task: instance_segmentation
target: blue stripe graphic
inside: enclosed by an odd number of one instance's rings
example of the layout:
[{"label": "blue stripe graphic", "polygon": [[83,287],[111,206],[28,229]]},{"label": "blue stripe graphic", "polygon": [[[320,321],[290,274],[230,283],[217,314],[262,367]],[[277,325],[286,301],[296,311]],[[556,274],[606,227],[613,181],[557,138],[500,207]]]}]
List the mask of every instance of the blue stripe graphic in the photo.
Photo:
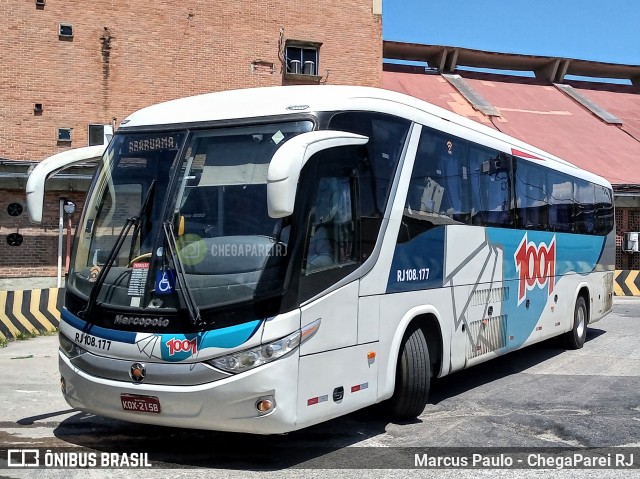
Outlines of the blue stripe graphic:
[{"label": "blue stripe graphic", "polygon": [[[191,341],[195,339],[197,350],[208,348],[221,348],[226,349],[235,348],[245,343],[259,330],[262,320],[254,320],[249,322],[215,330],[189,334],[170,333],[166,334],[154,334],[159,338],[162,358],[171,361],[179,361],[192,357],[192,352],[185,347],[184,349],[170,354],[168,343],[173,340],[180,341]],[[62,308],[61,320],[73,327],[87,334],[111,341],[134,345],[138,334],[145,334],[145,331],[131,332],[108,329],[91,324],[70,313],[67,309]]]},{"label": "blue stripe graphic", "polygon": [[118,342],[130,344],[135,344],[136,340],[136,333],[108,329],[93,325],[82,320],[68,311],[66,307],[62,309],[61,316],[61,320],[67,323],[71,326],[88,334],[105,339]]},{"label": "blue stripe graphic", "polygon": [[226,349],[235,348],[247,342],[258,330],[261,324],[262,320],[255,320],[249,322],[220,329],[200,333],[186,334],[163,334],[158,336],[161,338],[161,352],[163,360],[172,361],[179,361],[187,359],[192,356],[193,351],[182,347],[180,351],[175,351],[171,354],[169,343],[179,341],[195,342],[197,351],[207,348],[224,348]]}]

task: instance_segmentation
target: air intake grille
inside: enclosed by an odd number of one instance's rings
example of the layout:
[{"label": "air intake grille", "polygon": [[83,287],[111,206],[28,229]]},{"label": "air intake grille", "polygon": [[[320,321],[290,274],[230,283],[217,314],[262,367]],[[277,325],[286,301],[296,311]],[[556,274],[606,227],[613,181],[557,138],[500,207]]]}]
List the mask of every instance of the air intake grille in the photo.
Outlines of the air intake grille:
[{"label": "air intake grille", "polygon": [[506,346],[507,342],[507,315],[500,315],[473,322],[468,325],[469,333],[472,339],[469,342],[467,348],[467,359],[474,358],[486,353],[500,349]]},{"label": "air intake grille", "polygon": [[470,306],[474,306],[494,302],[501,302],[505,301],[509,299],[509,287],[503,287],[501,288],[497,288],[485,289],[477,290],[472,293],[471,302]]}]

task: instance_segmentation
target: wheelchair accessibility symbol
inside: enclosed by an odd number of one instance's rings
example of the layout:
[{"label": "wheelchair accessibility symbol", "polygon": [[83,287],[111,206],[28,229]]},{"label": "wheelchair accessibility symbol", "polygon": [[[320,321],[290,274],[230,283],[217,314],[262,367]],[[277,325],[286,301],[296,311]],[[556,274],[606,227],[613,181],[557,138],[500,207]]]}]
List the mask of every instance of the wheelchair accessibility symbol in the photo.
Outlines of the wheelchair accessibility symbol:
[{"label": "wheelchair accessibility symbol", "polygon": [[171,269],[165,270],[158,270],[156,274],[155,291],[157,295],[170,294],[174,292],[175,286],[175,271]]}]

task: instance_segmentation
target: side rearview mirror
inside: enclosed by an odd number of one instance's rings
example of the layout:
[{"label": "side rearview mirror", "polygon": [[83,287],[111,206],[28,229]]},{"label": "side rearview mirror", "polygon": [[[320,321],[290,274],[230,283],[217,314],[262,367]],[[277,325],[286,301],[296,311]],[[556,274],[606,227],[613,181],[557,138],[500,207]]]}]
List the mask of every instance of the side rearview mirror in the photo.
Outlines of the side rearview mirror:
[{"label": "side rearview mirror", "polygon": [[302,168],[312,156],[320,151],[341,146],[363,145],[370,141],[368,137],[347,132],[331,130],[309,132],[301,134],[289,140],[275,153],[270,162],[267,174],[267,193],[268,213],[271,218],[281,218],[291,215],[293,211],[298,182]]},{"label": "side rearview mirror", "polygon": [[31,221],[35,223],[41,223],[42,221],[45,186],[46,180],[56,173],[76,163],[97,160],[101,157],[105,150],[107,145],[97,145],[64,151],[49,157],[37,164],[29,174],[26,186],[26,199],[29,216]]}]

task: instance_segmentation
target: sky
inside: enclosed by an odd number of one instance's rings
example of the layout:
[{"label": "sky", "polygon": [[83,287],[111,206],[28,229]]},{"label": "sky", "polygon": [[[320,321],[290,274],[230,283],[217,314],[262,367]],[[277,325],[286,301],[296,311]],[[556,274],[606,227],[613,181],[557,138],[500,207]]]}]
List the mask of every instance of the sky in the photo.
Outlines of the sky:
[{"label": "sky", "polygon": [[537,55],[627,64],[640,65],[640,0],[383,0],[383,40],[461,47],[498,52]]}]

